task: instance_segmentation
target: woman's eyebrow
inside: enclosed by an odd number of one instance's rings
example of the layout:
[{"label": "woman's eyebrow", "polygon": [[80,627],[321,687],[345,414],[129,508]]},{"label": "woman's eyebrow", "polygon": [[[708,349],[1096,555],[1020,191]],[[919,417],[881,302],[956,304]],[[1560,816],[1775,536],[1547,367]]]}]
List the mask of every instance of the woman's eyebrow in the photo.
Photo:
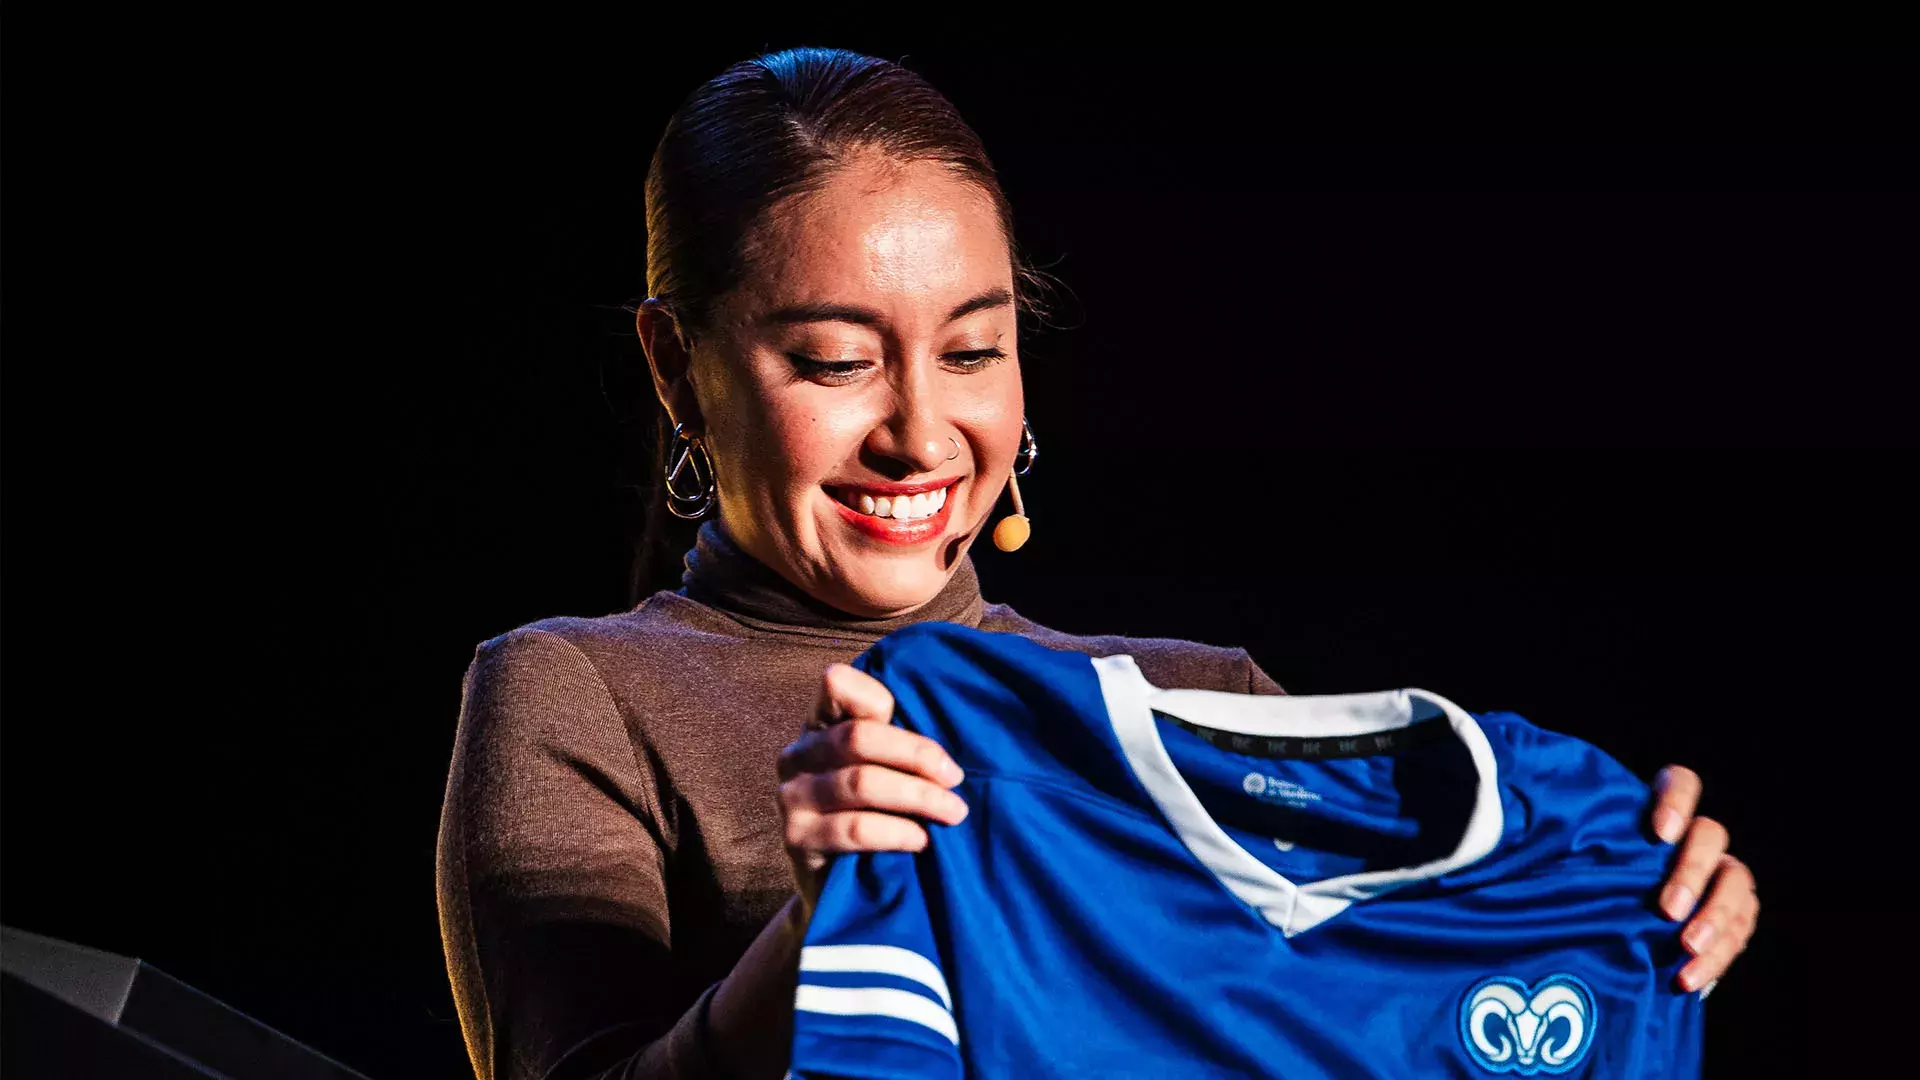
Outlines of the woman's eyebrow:
[{"label": "woman's eyebrow", "polygon": [[1012,305],[1013,297],[1010,291],[1004,288],[994,287],[956,306],[950,313],[946,321],[950,323],[978,311]]},{"label": "woman's eyebrow", "polygon": [[[880,326],[886,322],[883,314],[873,309],[827,302],[805,302],[776,308],[761,319],[765,325],[789,325],[826,321],[839,321],[865,326]],[[1014,301],[1011,292],[1004,288],[996,287],[985,291],[959,304],[949,314],[945,322],[950,323],[978,311],[1011,305]]]}]

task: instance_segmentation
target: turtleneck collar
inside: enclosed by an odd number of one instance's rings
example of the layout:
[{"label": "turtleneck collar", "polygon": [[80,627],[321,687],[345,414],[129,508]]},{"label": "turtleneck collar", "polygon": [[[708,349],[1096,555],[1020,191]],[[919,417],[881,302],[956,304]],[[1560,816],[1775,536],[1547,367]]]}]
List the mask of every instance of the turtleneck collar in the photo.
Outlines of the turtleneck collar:
[{"label": "turtleneck collar", "polygon": [[940,592],[916,610],[887,618],[869,618],[851,614],[817,600],[741,548],[714,517],[700,524],[694,548],[685,553],[681,595],[723,612],[745,624],[770,631],[829,638],[859,638],[875,640],[896,629],[922,621],[948,621],[978,628],[984,613],[984,600],[970,555],[964,555]]}]

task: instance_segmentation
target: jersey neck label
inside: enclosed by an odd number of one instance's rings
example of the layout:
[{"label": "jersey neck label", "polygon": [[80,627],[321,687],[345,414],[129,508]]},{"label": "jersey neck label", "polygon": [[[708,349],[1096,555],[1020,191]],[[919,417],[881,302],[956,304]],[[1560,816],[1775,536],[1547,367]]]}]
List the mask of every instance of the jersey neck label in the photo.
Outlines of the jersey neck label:
[{"label": "jersey neck label", "polygon": [[1257,736],[1208,727],[1155,709],[1153,715],[1195,735],[1216,748],[1250,756],[1313,761],[1382,756],[1404,753],[1428,741],[1449,736],[1452,729],[1443,716],[1421,721],[1396,729],[1350,736],[1331,737]]}]

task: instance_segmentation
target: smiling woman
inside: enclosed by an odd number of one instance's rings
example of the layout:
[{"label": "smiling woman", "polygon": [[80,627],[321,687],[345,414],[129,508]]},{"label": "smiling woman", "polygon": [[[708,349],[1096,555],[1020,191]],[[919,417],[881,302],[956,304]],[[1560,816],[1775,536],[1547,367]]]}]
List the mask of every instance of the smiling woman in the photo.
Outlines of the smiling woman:
[{"label": "smiling woman", "polygon": [[[806,592],[846,612],[879,616],[907,611],[938,591],[996,501],[1023,431],[1016,317],[1038,297],[1041,279],[1018,257],[1010,208],[979,142],[940,94],[904,69],[839,54],[802,52],[714,80],[668,127],[648,176],[649,296],[635,321],[666,416],[710,459],[721,518],[742,548]],[[782,87],[764,76],[783,67],[817,105],[803,125],[726,125],[725,111],[776,108]]]},{"label": "smiling woman", "polygon": [[1013,267],[998,200],[944,161],[894,161],[882,148],[849,148],[829,162],[832,180],[769,207],[741,240],[750,255],[741,278],[697,320],[674,318],[686,302],[652,297],[641,307],[636,326],[653,368],[655,386],[674,426],[696,432],[711,460],[721,519],[746,553],[777,569],[807,593],[850,613],[881,617],[911,610],[939,589],[995,503],[1021,437],[1022,389],[1017,354]]},{"label": "smiling woman", "polygon": [[[654,590],[617,615],[545,618],[481,643],[468,670],[440,826],[437,878],[443,944],[470,1056],[481,1078],[780,1076],[786,1063],[799,951],[829,857],[841,852],[921,849],[930,823],[961,820],[960,771],[939,744],[893,725],[889,691],[848,663],[885,634],[922,620],[945,620],[1100,657],[1126,653],[1157,687],[1280,694],[1245,650],[1180,640],[1062,634],[983,598],[969,554],[1017,464],[1032,457],[1019,360],[1018,316],[1037,310],[1040,280],[1017,253],[1011,211],[979,140],[937,90],[902,66],[848,52],[801,48],[740,62],[698,89],[666,126],[646,179],[648,294],[635,319],[662,412],[654,543],[665,514],[704,517],[677,589]],[[1756,907],[1747,870],[1725,853],[1725,830],[1692,815],[1698,780],[1674,769],[1653,816],[1662,836],[1686,842],[1665,898],[1699,956],[1682,979],[1696,986],[1718,974],[1744,944]]]}]

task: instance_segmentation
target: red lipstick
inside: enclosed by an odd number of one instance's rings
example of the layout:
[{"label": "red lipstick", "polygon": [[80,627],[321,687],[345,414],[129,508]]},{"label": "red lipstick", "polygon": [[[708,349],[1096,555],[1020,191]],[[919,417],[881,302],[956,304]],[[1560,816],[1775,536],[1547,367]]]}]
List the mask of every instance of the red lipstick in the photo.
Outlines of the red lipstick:
[{"label": "red lipstick", "polygon": [[865,480],[859,482],[837,483],[828,482],[822,485],[831,491],[836,490],[870,494],[876,497],[882,496],[911,495],[932,492],[956,483],[962,477],[957,476],[948,478],[907,483]]},{"label": "red lipstick", "polygon": [[947,480],[913,483],[880,483],[864,482],[839,488],[873,495],[904,496],[933,491],[951,485],[955,488],[938,511],[929,517],[907,521],[901,521],[861,513],[830,494],[830,498],[843,520],[867,536],[886,543],[907,546],[925,543],[937,539],[944,533],[956,500],[957,478]]}]

